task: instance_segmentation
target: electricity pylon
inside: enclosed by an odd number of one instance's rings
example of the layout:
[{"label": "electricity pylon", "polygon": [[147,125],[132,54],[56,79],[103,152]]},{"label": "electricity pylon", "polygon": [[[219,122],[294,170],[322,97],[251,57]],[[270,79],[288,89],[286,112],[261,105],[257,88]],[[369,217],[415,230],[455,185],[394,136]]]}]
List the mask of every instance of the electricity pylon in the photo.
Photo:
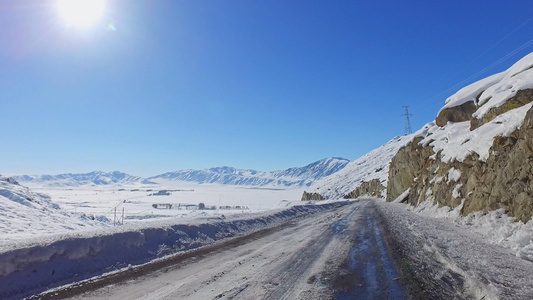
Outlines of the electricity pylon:
[{"label": "electricity pylon", "polygon": [[408,109],[409,106],[402,106],[404,109],[404,114],[403,112],[402,116],[405,116],[404,134],[405,135],[411,134],[412,132],[412,130],[410,124],[409,116],[411,116],[411,114],[409,114]]}]

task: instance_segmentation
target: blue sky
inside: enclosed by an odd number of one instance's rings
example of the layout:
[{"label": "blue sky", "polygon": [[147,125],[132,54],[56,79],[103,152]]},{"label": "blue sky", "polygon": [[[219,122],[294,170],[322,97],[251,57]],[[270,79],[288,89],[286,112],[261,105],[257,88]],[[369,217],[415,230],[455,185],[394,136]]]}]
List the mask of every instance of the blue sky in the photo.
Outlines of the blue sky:
[{"label": "blue sky", "polygon": [[[529,1],[279,1],[162,1],[108,1],[105,14],[92,28],[78,29],[65,26],[58,16],[54,1],[5,0],[0,5],[0,121],[2,146],[0,150],[0,174],[51,174],[100,170],[120,170],[143,177],[186,168],[199,169],[223,165],[268,171],[304,165],[326,157],[337,156],[354,160],[404,132],[403,105],[409,105],[413,131],[433,120],[446,98],[465,85],[507,68],[515,61],[532,51],[533,9]],[[486,69],[502,58],[500,63]]]}]

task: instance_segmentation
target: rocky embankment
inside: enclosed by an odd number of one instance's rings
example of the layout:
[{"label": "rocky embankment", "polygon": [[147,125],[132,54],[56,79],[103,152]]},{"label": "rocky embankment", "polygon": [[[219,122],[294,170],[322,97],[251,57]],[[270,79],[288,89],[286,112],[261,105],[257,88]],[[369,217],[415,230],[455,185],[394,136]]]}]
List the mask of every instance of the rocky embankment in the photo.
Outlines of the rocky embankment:
[{"label": "rocky embankment", "polygon": [[363,196],[386,197],[387,201],[395,200],[416,206],[425,201],[431,201],[441,207],[445,206],[453,208],[460,206],[462,215],[467,215],[473,212],[481,211],[485,212],[502,209],[509,215],[524,222],[529,221],[533,215],[533,103],[533,52],[523,58],[505,71],[483,79],[460,90],[449,98],[437,116],[434,123],[429,123],[416,133],[411,136],[409,141],[397,149],[392,158],[388,160],[385,168],[380,160],[379,168],[388,169],[387,180],[380,180],[370,174],[352,186],[352,192],[345,194],[346,199]]},{"label": "rocky embankment", "polygon": [[[389,182],[387,190],[387,201],[393,201],[409,188],[409,193],[402,200],[416,206],[423,201],[429,200],[441,206],[457,207],[464,201],[461,211],[462,216],[477,211],[490,211],[498,209],[504,209],[508,215],[512,216],[524,222],[530,220],[533,214],[533,109],[529,108],[522,125],[507,136],[495,136],[486,160],[481,160],[479,154],[474,152],[466,156],[462,161],[454,160],[448,162],[442,161],[442,152],[435,153],[430,145],[423,146],[422,138],[417,138],[408,145],[400,150],[391,163],[389,171]],[[522,107],[533,100],[533,93],[527,92],[519,95],[529,94],[528,99],[522,99]],[[510,99],[513,107],[518,103]]]},{"label": "rocky embankment", "polygon": [[384,192],[387,188],[377,179],[371,179],[373,180],[362,182],[360,186],[355,189],[351,192],[344,196],[345,199],[351,199],[363,196],[376,197],[380,198],[384,196]]}]

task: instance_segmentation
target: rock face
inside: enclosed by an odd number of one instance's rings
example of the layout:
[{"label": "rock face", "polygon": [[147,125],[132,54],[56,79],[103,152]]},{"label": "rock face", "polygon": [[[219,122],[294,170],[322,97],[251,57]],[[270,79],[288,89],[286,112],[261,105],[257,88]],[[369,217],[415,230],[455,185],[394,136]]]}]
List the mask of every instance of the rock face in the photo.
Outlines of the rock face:
[{"label": "rock face", "polygon": [[321,194],[317,193],[309,193],[305,191],[304,190],[301,201],[319,200],[324,200],[323,196]]},{"label": "rock face", "polygon": [[383,191],[386,189],[384,185],[377,179],[373,179],[367,182],[362,182],[360,186],[355,189],[351,192],[344,196],[345,199],[351,199],[363,196],[376,197],[383,197]]},{"label": "rock face", "polygon": [[449,108],[446,108],[440,111],[435,121],[437,126],[442,127],[448,123],[446,122],[458,122],[469,121],[472,119],[472,115],[476,110],[476,106],[472,100],[461,105]]},{"label": "rock face", "polygon": [[[414,179],[418,177],[421,169],[427,157],[433,154],[431,149],[419,146],[419,142],[423,139],[419,137],[415,139],[407,145],[399,150],[397,154],[393,158],[389,167],[389,179],[387,189],[387,199],[392,199],[391,201],[395,199],[412,185],[414,181]],[[422,152],[428,152],[423,154]]]},{"label": "rock face", "polygon": [[496,137],[490,149],[490,155],[486,161],[479,160],[479,156],[475,153],[468,156],[461,162],[457,161],[445,162],[441,161],[440,153],[435,154],[430,146],[421,146],[419,137],[399,151],[392,161],[389,171],[389,181],[387,191],[387,200],[392,201],[405,191],[410,188],[406,201],[412,205],[417,205],[426,200],[433,201],[440,206],[456,207],[465,201],[460,214],[465,215],[477,211],[489,211],[503,208],[507,214],[525,222],[531,219],[533,215],[533,109],[529,109],[521,128],[513,132],[507,137]]},{"label": "rock face", "polygon": [[[387,201],[398,201],[416,206],[424,202],[453,208],[460,207],[462,216],[473,212],[503,209],[508,215],[524,222],[531,220],[533,215],[533,54],[530,53],[505,71],[488,77],[463,88],[447,99],[435,121],[427,124],[414,134],[405,137],[401,143],[396,142],[373,151],[353,162],[341,172],[324,180],[314,191],[331,198],[333,192],[342,191],[348,199],[365,195],[378,196],[385,194]],[[313,197],[304,193],[304,199]]]},{"label": "rock face", "polygon": [[436,118],[435,124],[429,124],[428,129],[400,150],[390,162],[387,190],[387,201],[394,201],[401,195],[406,197],[402,201],[416,206],[425,201],[454,208],[461,205],[461,214],[466,215],[478,211],[486,212],[502,208],[509,215],[524,222],[531,220],[533,213],[533,106],[529,103],[533,102],[533,52],[516,63],[506,71],[486,78],[462,89],[448,99]]}]

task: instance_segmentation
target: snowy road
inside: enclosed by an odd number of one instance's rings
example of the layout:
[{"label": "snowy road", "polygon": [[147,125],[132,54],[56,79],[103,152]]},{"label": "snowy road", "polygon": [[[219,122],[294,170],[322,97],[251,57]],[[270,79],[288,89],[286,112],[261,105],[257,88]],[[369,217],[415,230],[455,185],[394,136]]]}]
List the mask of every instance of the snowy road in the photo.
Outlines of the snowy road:
[{"label": "snowy road", "polygon": [[131,272],[118,280],[113,278],[101,280],[95,287],[84,286],[88,291],[80,295],[76,289],[52,295],[74,299],[277,299],[352,299],[356,294],[358,299],[406,299],[406,293],[399,281],[395,281],[397,274],[389,254],[377,220],[375,204],[369,201],[360,201],[353,204],[289,222],[278,227],[237,239],[237,243],[224,243],[217,246],[198,250],[176,258],[154,270]]}]

